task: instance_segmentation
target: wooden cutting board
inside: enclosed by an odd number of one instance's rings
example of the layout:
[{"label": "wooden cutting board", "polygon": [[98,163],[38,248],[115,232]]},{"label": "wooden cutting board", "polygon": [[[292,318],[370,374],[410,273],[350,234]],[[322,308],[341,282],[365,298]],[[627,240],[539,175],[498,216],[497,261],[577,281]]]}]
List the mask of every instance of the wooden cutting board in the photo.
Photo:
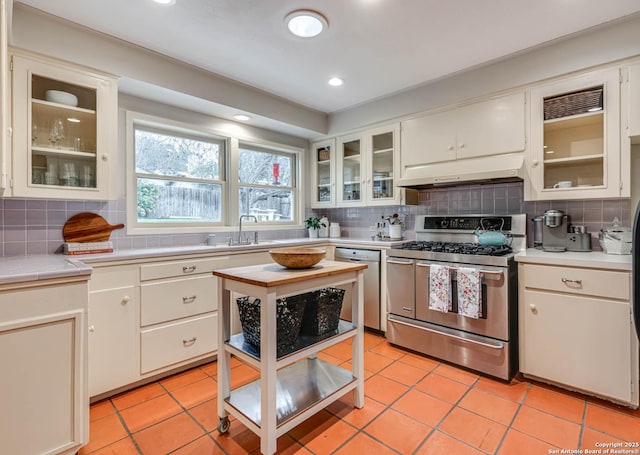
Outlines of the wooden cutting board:
[{"label": "wooden cutting board", "polygon": [[104,218],[97,214],[88,212],[84,212],[75,215],[68,219],[63,228],[63,237],[65,242],[75,242],[80,243],[93,242],[108,241],[112,230],[124,228],[124,224],[110,225]]}]

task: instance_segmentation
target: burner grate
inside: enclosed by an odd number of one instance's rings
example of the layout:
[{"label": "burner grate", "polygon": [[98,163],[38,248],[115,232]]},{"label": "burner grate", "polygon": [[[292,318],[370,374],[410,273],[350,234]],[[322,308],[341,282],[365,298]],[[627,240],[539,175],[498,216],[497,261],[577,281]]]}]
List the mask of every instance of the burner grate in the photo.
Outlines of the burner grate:
[{"label": "burner grate", "polygon": [[404,244],[400,249],[419,251],[427,251],[447,253],[458,254],[493,256],[501,256],[509,254],[513,251],[510,246],[504,245],[495,246],[491,245],[481,245],[477,243],[440,242],[438,241],[412,241]]}]

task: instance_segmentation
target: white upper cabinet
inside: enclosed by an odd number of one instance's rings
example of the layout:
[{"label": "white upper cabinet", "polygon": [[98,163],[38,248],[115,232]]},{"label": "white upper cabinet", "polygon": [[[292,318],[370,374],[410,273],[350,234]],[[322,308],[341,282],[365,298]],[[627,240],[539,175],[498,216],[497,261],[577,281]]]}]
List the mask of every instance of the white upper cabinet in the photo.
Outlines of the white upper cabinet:
[{"label": "white upper cabinet", "polygon": [[521,92],[495,98],[454,109],[407,120],[402,122],[402,167],[408,167],[464,159],[523,151],[526,146],[525,121],[525,95]]},{"label": "white upper cabinet", "polygon": [[112,77],[37,55],[16,50],[11,57],[12,119],[12,196],[29,197],[94,200],[113,199],[115,168],[117,149],[117,80]]},{"label": "white upper cabinet", "polygon": [[620,75],[618,67],[591,72],[533,88],[531,92],[531,145],[526,163],[529,177],[525,184],[525,200],[542,200],[629,197],[628,144],[623,146],[621,141],[620,93]]},{"label": "white upper cabinet", "polygon": [[312,184],[311,207],[316,208],[402,204],[402,192],[394,184],[399,174],[399,123],[381,127],[322,141],[311,143],[312,161]]},{"label": "white upper cabinet", "polygon": [[0,0],[0,197],[4,192],[8,185],[8,167],[7,169],[9,149],[8,144],[9,132],[8,128],[9,120],[9,106],[8,67],[8,19],[7,4],[6,0]]},{"label": "white upper cabinet", "polygon": [[311,208],[318,208],[335,207],[336,199],[336,179],[335,175],[336,169],[336,164],[335,139],[329,139],[318,142],[311,143],[311,164],[312,162],[311,173],[312,184],[311,193]]},{"label": "white upper cabinet", "polygon": [[640,143],[640,63],[635,63],[629,67],[629,103],[628,134],[632,139],[633,144]]}]

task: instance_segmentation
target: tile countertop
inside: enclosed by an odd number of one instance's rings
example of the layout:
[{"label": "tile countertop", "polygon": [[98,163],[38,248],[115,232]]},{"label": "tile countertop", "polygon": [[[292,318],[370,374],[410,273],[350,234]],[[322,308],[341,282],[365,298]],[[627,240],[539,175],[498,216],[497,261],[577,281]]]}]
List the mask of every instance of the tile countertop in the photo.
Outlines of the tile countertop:
[{"label": "tile countertop", "polygon": [[229,246],[221,244],[217,246],[197,245],[121,250],[110,253],[77,256],[55,255],[43,255],[19,257],[0,257],[0,284],[24,282],[85,275],[89,276],[92,271],[90,264],[118,261],[145,259],[186,255],[204,255],[214,253],[250,251],[262,251],[270,249],[298,246],[311,246],[324,244],[356,246],[383,249],[401,244],[404,241],[374,241],[363,239],[341,238],[323,238],[317,239],[302,238],[298,239],[267,241],[255,245]]},{"label": "tile countertop", "polygon": [[583,252],[549,252],[536,249],[530,248],[515,255],[515,259],[517,262],[547,265],[557,265],[615,270],[631,271],[632,267],[632,255],[616,255],[606,254],[601,251]]},{"label": "tile countertop", "polygon": [[88,279],[92,271],[92,268],[75,259],[71,259],[67,256],[57,255],[39,255],[37,256],[15,257],[0,257],[0,284],[6,284],[50,279],[77,276],[84,276]]}]

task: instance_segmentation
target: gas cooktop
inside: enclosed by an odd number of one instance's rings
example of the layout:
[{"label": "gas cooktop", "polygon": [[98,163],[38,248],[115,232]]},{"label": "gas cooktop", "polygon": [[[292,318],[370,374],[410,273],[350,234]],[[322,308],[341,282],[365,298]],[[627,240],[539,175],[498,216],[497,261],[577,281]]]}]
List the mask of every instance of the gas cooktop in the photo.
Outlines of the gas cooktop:
[{"label": "gas cooktop", "polygon": [[399,248],[405,250],[424,251],[476,255],[503,256],[512,253],[512,248],[507,245],[501,245],[497,246],[491,245],[481,245],[477,243],[457,242],[423,241],[413,241],[404,244]]}]

